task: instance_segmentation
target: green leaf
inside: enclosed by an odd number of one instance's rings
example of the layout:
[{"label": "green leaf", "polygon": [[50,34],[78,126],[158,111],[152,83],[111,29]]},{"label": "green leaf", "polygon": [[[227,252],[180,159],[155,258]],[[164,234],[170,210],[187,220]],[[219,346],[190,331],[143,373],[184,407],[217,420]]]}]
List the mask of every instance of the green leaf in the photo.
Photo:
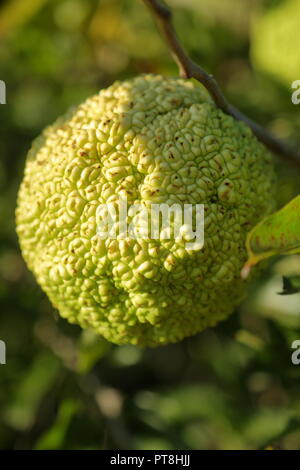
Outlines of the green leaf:
[{"label": "green leaf", "polygon": [[295,416],[292,416],[287,422],[285,426],[280,430],[276,433],[270,438],[266,440],[259,450],[267,449],[265,448],[271,446],[273,445],[273,443],[277,442],[282,438],[295,431],[298,431],[300,427],[300,421],[299,417]]},{"label": "green leaf", "polygon": [[300,253],[300,196],[299,195],[280,210],[262,220],[258,225],[256,225],[248,235],[246,244],[248,255],[248,260],[242,271],[242,278],[247,277],[252,267],[261,261],[275,255]]},{"label": "green leaf", "polygon": [[15,394],[12,396],[11,401],[7,406],[4,414],[6,423],[12,427],[19,430],[25,430],[33,425],[37,409],[42,398],[49,390],[55,381],[60,368],[60,362],[51,354],[47,352],[42,352],[33,362],[28,368],[22,379],[18,383]]},{"label": "green leaf", "polygon": [[77,401],[73,399],[65,399],[60,406],[58,412],[57,417],[52,427],[45,432],[38,440],[35,446],[35,450],[52,450],[61,449],[62,446],[71,421],[73,417],[79,409],[79,405]]},{"label": "green leaf", "polygon": [[5,35],[11,32],[15,27],[21,26],[32,18],[44,5],[49,0],[29,0],[21,2],[17,0],[13,0],[5,3],[1,10],[0,33],[1,36]]}]

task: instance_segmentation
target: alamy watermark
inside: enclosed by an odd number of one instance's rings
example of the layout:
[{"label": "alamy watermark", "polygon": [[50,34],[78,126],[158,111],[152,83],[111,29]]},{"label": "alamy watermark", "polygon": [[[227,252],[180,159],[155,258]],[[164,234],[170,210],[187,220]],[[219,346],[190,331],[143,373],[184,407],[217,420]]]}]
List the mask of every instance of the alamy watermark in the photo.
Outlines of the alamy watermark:
[{"label": "alamy watermark", "polygon": [[[4,341],[2,340],[0,340],[0,365],[5,365],[6,363],[6,345]],[[4,81],[2,80],[0,80],[0,104],[6,104],[6,85]]]},{"label": "alamy watermark", "polygon": [[300,103],[300,80],[296,80],[292,83],[291,88],[296,90],[292,93],[292,97],[291,99],[293,104],[295,105],[299,105]]},{"label": "alamy watermark", "polygon": [[153,203],[146,205],[135,203],[129,206],[126,198],[118,198],[117,200],[100,205],[97,209],[96,215],[97,229],[98,235],[102,240],[111,239],[136,239],[153,240],[157,239],[162,240],[173,239],[176,241],[182,240],[186,242],[185,246],[187,250],[200,250],[204,244],[204,204],[182,204],[175,203],[171,205],[165,203],[157,204]]},{"label": "alamy watermark", "polygon": [[0,80],[0,104],[6,104],[6,85],[4,81],[2,80]]},{"label": "alamy watermark", "polygon": [[294,340],[292,344],[291,343],[291,348],[295,350],[294,351],[291,356],[291,360],[294,365],[299,365],[300,363],[300,340]]},{"label": "alamy watermark", "polygon": [[0,340],[0,365],[5,365],[6,363],[6,345],[4,341]]}]

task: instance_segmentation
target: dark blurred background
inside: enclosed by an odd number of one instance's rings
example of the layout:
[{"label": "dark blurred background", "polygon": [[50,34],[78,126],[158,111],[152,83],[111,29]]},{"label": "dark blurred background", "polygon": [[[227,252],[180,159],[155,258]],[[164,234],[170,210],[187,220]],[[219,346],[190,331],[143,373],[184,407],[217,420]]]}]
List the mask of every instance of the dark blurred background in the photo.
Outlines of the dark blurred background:
[{"label": "dark blurred background", "polygon": [[[8,0],[0,6],[0,77],[7,85],[7,104],[0,106],[0,337],[7,344],[7,365],[0,365],[0,449],[257,449],[261,448],[300,449],[300,367],[291,363],[291,341],[300,338],[300,294],[280,297],[282,274],[300,274],[300,256],[274,259],[250,291],[247,299],[235,314],[217,327],[174,345],[153,349],[141,349],[129,346],[116,346],[59,318],[23,263],[15,234],[14,213],[17,189],[22,177],[26,153],[32,141],[44,127],[69,108],[118,79],[125,79],[144,72],[177,75],[177,69],[157,31],[153,19],[141,0]],[[281,137],[300,145],[300,106],[291,104],[291,87],[274,74],[268,74],[251,63],[249,55],[252,28],[262,15],[284,2],[256,0],[170,0],[179,34],[192,57],[217,77],[229,99],[245,112]],[[283,162],[277,162],[279,177],[278,201],[281,206],[299,191],[299,174]]]}]

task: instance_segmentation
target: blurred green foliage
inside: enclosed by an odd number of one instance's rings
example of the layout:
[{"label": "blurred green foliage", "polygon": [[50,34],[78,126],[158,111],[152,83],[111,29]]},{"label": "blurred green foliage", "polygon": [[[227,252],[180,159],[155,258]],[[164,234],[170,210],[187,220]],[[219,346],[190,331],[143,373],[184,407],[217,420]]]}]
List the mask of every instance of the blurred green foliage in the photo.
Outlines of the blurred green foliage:
[{"label": "blurred green foliage", "polygon": [[297,42],[300,17],[300,4],[298,0],[284,0],[275,4],[272,8],[267,9],[265,13],[257,15],[253,25],[251,36],[251,56],[254,66],[277,79],[288,86],[293,82],[300,69],[300,58],[299,54],[295,53],[299,46]]},{"label": "blurred green foliage", "polygon": [[[0,9],[0,78],[7,83],[7,105],[1,105],[0,148],[0,338],[7,343],[7,364],[0,367],[0,449],[29,449],[259,449],[269,445],[284,449],[300,449],[300,367],[291,363],[291,342],[300,337],[300,294],[280,297],[282,275],[297,275],[300,270],[300,256],[293,256],[274,260],[249,292],[248,298],[236,313],[224,323],[178,344],[156,349],[140,349],[129,346],[115,346],[58,318],[21,259],[14,228],[14,211],[17,188],[22,176],[25,156],[32,140],[41,130],[69,107],[116,80],[147,72],[177,75],[177,70],[148,13],[141,0],[6,0]],[[253,70],[248,60],[250,24],[260,11],[273,5],[276,0],[171,0],[178,31],[192,57],[217,77],[230,100],[245,112],[281,137],[299,145],[299,106],[292,105],[290,89],[271,78]],[[278,161],[279,180],[278,201],[281,206],[299,191],[299,173]]]}]

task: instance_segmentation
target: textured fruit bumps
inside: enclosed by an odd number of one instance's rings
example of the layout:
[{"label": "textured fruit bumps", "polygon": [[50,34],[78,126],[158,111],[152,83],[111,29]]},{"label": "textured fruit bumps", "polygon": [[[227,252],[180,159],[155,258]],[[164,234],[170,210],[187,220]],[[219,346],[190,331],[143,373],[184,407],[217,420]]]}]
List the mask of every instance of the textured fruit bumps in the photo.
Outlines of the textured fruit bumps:
[{"label": "textured fruit bumps", "polygon": [[[250,228],[274,209],[274,177],[272,157],[256,139],[249,128],[216,108],[204,90],[190,81],[147,75],[123,82],[118,82],[89,99],[45,130],[33,144],[27,159],[24,178],[19,191],[16,215],[17,230],[24,259],[55,308],[69,321],[94,330],[111,342],[155,346],[177,341],[194,334],[226,318],[241,300],[245,291],[245,282],[240,279],[240,271],[246,258],[245,239]],[[140,203],[149,209],[152,203],[205,204],[205,244],[201,250],[188,250],[184,239],[101,239],[97,232],[97,207],[126,196],[129,204]]]}]

